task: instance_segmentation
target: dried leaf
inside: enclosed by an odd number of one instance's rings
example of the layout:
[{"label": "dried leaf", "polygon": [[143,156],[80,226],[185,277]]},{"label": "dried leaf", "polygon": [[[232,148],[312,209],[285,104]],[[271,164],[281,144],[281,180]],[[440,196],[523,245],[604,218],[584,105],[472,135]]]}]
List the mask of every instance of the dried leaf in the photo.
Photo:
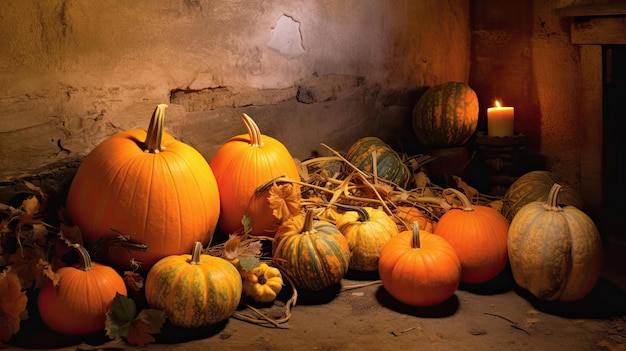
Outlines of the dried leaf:
[{"label": "dried leaf", "polygon": [[226,259],[231,260],[237,258],[239,255],[239,246],[243,238],[241,235],[237,235],[231,234],[228,239],[224,244],[224,248],[222,256]]},{"label": "dried leaf", "polygon": [[142,288],[144,284],[144,279],[140,274],[133,271],[124,271],[124,279],[126,286],[130,289],[134,291],[140,291]]},{"label": "dried leaf", "polygon": [[478,190],[464,182],[460,177],[453,175],[452,177],[455,182],[460,189],[462,189],[465,194],[470,201],[474,199],[478,198],[479,194],[480,194]]},{"label": "dried leaf", "polygon": [[26,305],[28,299],[25,292],[23,292],[19,277],[12,272],[12,268],[10,267],[0,273],[0,290],[3,294],[0,294],[0,341],[8,341],[13,335],[19,331],[21,319],[25,317]]},{"label": "dried leaf", "polygon": [[130,331],[126,338],[127,342],[133,345],[144,346],[155,341],[155,339],[151,334],[160,333],[163,325],[165,323],[166,317],[163,311],[152,309],[143,309],[135,319],[131,323]]},{"label": "dried leaf", "polygon": [[13,272],[19,277],[22,286],[27,289],[34,287],[42,287],[47,282],[46,278],[42,273],[43,268],[39,264],[40,260],[46,261],[45,255],[42,249],[37,247],[25,247],[27,246],[17,249],[16,252],[9,256],[8,260]]},{"label": "dried leaf", "polygon": [[60,230],[58,234],[61,239],[70,247],[74,247],[83,246],[82,234],[79,227],[75,225],[71,226],[64,223],[60,223]]},{"label": "dried leaf", "polygon": [[281,222],[291,217],[300,213],[301,207],[301,192],[300,185],[291,183],[287,183],[278,185],[275,182],[270,189],[268,198],[269,206],[272,210],[273,215]]},{"label": "dried leaf", "polygon": [[50,279],[55,286],[58,285],[59,281],[60,281],[60,277],[53,269],[52,265],[46,261],[42,259],[40,259],[38,263],[38,268],[42,269],[41,270],[42,275]]},{"label": "dried leaf", "polygon": [[39,212],[40,207],[40,203],[38,198],[34,196],[32,196],[28,198],[24,200],[23,200],[21,208],[24,212],[30,215],[33,215]]},{"label": "dried leaf", "polygon": [[427,186],[430,184],[430,180],[426,174],[422,171],[419,172],[415,174],[414,175],[414,181],[416,185],[417,188],[422,188]]}]

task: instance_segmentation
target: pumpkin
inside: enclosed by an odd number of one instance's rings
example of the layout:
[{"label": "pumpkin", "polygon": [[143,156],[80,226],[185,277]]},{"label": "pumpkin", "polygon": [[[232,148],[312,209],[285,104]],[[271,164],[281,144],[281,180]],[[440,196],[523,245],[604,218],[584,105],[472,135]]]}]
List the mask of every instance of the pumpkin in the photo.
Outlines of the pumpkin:
[{"label": "pumpkin", "polygon": [[38,311],[44,323],[53,330],[60,333],[78,335],[96,332],[105,329],[106,314],[111,308],[113,300],[117,294],[127,296],[127,289],[123,279],[112,267],[91,261],[91,257],[84,247],[79,246],[74,249],[78,253],[79,261],[77,265],[61,267],[56,272],[59,278],[57,286],[51,281],[40,290],[37,300]]},{"label": "pumpkin", "polygon": [[398,228],[394,221],[382,210],[369,207],[365,207],[342,205],[337,206],[352,210],[346,211],[339,219],[336,225],[340,232],[346,237],[350,251],[350,255],[349,268],[358,271],[369,272],[377,270],[380,251],[383,245],[392,237],[398,234]]},{"label": "pumpkin", "polygon": [[445,212],[440,218],[435,228],[434,233],[446,239],[456,251],[462,266],[461,282],[473,284],[486,282],[499,274],[505,267],[508,261],[507,242],[509,223],[500,212],[488,206],[472,205],[466,196],[456,189],[449,188],[443,190],[443,196],[455,195],[462,202],[462,208],[453,208]]},{"label": "pumpkin", "polygon": [[417,221],[422,229],[427,232],[432,233],[436,224],[434,221],[418,208],[413,206],[397,206],[394,212],[394,217],[396,220],[399,231],[403,231],[411,228],[410,224]]},{"label": "pumpkin", "polygon": [[349,269],[350,253],[347,240],[335,225],[324,221],[313,219],[314,211],[309,209],[305,213],[294,216],[282,223],[279,227],[272,243],[272,261],[280,270],[292,280],[296,288],[312,291],[319,291],[339,283],[343,278]]},{"label": "pumpkin", "polygon": [[419,229],[419,222],[414,222],[411,230],[403,231],[389,240],[382,248],[380,254],[378,269],[382,284],[386,291],[397,300],[407,305],[424,307],[438,304],[446,300],[454,294],[460,284],[461,268],[461,263],[454,249],[446,240],[441,237]]},{"label": "pumpkin", "polygon": [[539,299],[553,301],[576,301],[586,296],[594,286],[599,277],[602,264],[602,242],[597,228],[591,218],[575,206],[559,206],[559,196],[562,186],[555,182],[549,193],[547,201],[543,202],[536,201],[527,204],[519,210],[510,225],[508,237],[508,249],[510,264],[514,280],[521,287],[528,290]]},{"label": "pumpkin", "polygon": [[412,121],[414,133],[422,145],[432,147],[451,147],[464,145],[475,132],[478,124],[479,102],[475,91],[467,84],[460,82],[449,82],[429,87],[419,99],[413,110]]},{"label": "pumpkin", "polygon": [[220,191],[220,199],[222,212],[217,226],[225,233],[232,233],[243,230],[242,220],[244,215],[250,218],[251,230],[249,234],[254,235],[273,236],[276,229],[280,223],[273,214],[268,202],[268,191],[259,194],[255,193],[257,188],[278,177],[284,177],[294,180],[301,180],[294,160],[286,147],[279,141],[266,135],[262,135],[256,123],[246,114],[242,114],[241,118],[247,129],[247,134],[235,136],[229,140],[218,149],[209,162],[215,175]]},{"label": "pumpkin", "polygon": [[[67,210],[71,219],[80,229],[87,244],[92,245],[114,236],[113,229],[129,237],[133,241],[147,245],[147,251],[132,252],[132,258],[142,263],[141,269],[147,272],[154,263],[165,256],[189,252],[195,241],[210,242],[220,214],[219,194],[216,180],[206,159],[194,148],[177,140],[162,130],[167,105],[160,104],[155,109],[147,132],[143,130],[131,130],[119,133],[107,139],[91,151],[81,163],[71,184],[67,199]],[[108,259],[115,267],[130,269],[130,254],[128,249],[119,245],[109,247]]]},{"label": "pumpkin", "polygon": [[360,170],[370,174],[374,174],[379,178],[393,183],[403,188],[406,188],[411,177],[411,173],[409,169],[404,163],[401,157],[388,145],[380,139],[376,137],[364,137],[354,142],[346,154],[346,159],[354,166]]},{"label": "pumpkin", "polygon": [[202,253],[202,246],[201,242],[195,242],[192,254],[172,255],[159,260],[150,270],[145,280],[145,290],[146,302],[153,308],[163,310],[172,325],[187,328],[193,328],[211,325],[229,318],[237,308],[242,294],[242,279],[240,273],[231,262],[222,258]]},{"label": "pumpkin", "polygon": [[574,206],[583,210],[583,200],[581,194],[559,176],[554,173],[549,171],[538,170],[526,173],[514,181],[506,191],[503,200],[502,213],[510,222],[519,210],[525,205],[531,202],[543,202],[547,201],[550,190],[554,183],[559,183],[562,187],[560,192],[559,199],[561,204]]},{"label": "pumpkin", "polygon": [[270,266],[266,263],[260,263],[259,265],[247,271],[240,271],[243,283],[243,295],[250,297],[257,302],[266,303],[274,301],[281,290],[282,290],[283,282],[282,276],[279,269]]}]

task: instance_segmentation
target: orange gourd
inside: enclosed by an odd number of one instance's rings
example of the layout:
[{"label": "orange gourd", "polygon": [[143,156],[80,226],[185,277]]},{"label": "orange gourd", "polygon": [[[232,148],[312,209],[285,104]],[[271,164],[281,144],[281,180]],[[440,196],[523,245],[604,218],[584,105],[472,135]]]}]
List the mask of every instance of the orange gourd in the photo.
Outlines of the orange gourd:
[{"label": "orange gourd", "polygon": [[404,231],[393,237],[381,248],[378,269],[383,287],[396,299],[405,304],[424,307],[438,304],[446,300],[454,294],[460,284],[461,264],[455,251],[447,241],[439,236],[419,229],[419,223],[414,221],[412,230]]},{"label": "orange gourd", "polygon": [[108,249],[108,259],[116,268],[130,268],[130,254],[142,264],[141,269],[147,271],[157,261],[166,256],[189,252],[196,241],[209,242],[213,235],[220,213],[218,187],[213,173],[206,159],[194,148],[176,140],[162,129],[167,105],[160,104],[155,109],[147,132],[143,130],[131,130],[122,132],[110,137],[91,151],[82,162],[70,186],[67,201],[67,210],[72,221],[80,227],[84,239],[88,245],[95,245],[99,240],[115,236],[114,230],[130,237],[130,240],[147,245],[147,251],[130,252],[127,248],[116,245]]},{"label": "orange gourd", "polygon": [[70,266],[59,268],[56,272],[60,279],[57,286],[50,282],[41,289],[37,301],[39,314],[46,325],[56,332],[67,334],[86,334],[104,330],[107,311],[111,308],[113,300],[117,294],[127,295],[127,290],[123,279],[113,268],[92,261],[87,251],[80,245],[77,249],[81,263],[76,266]]},{"label": "orange gourd", "polygon": [[455,189],[448,188],[443,191],[444,197],[453,194],[461,200],[463,209],[456,208],[450,209],[441,216],[435,228],[434,233],[446,239],[456,251],[461,263],[462,269],[461,282],[473,284],[485,282],[497,276],[505,267],[508,260],[507,245],[507,239],[509,223],[501,213],[491,207],[478,205],[473,206],[464,194]]},{"label": "orange gourd", "polygon": [[398,206],[394,211],[394,220],[395,218],[400,232],[410,228],[410,226],[413,222],[417,221],[422,229],[430,233],[434,232],[434,227],[436,223],[419,209],[419,208],[411,206]]},{"label": "orange gourd", "polygon": [[218,225],[222,232],[230,234],[242,230],[242,220],[245,214],[250,218],[251,235],[273,236],[279,224],[278,220],[273,214],[268,202],[268,195],[267,190],[261,193],[256,193],[257,188],[278,177],[282,176],[295,180],[301,180],[294,160],[285,146],[279,141],[273,138],[262,134],[254,121],[246,114],[242,114],[241,118],[247,129],[248,133],[233,137],[219,148],[209,162],[214,173],[220,190],[221,207],[222,211]]}]

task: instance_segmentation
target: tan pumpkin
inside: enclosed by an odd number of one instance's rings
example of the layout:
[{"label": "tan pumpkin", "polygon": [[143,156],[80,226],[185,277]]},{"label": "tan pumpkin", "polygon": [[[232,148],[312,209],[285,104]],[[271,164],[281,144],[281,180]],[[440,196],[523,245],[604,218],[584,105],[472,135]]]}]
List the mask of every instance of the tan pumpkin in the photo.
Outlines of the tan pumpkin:
[{"label": "tan pumpkin", "polygon": [[399,232],[396,224],[386,212],[382,210],[369,207],[365,207],[340,205],[340,207],[351,209],[343,214],[337,222],[337,227],[347,239],[350,250],[350,257],[349,268],[354,270],[366,272],[376,271],[378,268],[378,261],[381,248],[385,243]]},{"label": "tan pumpkin", "polygon": [[589,216],[574,206],[559,206],[559,194],[562,188],[556,182],[551,189],[546,202],[532,202],[527,204],[518,211],[509,228],[508,241],[508,251],[511,269],[515,282],[521,287],[526,289],[539,299],[554,301],[576,301],[586,296],[594,286],[600,274],[602,263],[602,242],[597,228]]}]

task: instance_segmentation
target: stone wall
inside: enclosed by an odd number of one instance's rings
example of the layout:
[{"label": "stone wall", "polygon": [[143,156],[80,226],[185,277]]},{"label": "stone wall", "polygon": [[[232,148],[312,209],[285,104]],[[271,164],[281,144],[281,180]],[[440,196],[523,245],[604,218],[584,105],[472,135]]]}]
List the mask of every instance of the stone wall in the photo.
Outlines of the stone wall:
[{"label": "stone wall", "polygon": [[246,132],[238,116],[245,111],[257,122],[262,132],[283,141],[295,157],[306,158],[314,151],[325,154],[322,142],[338,150],[344,150],[360,136],[376,135],[409,153],[414,147],[410,117],[415,98],[424,87],[448,81],[467,81],[469,73],[469,2],[461,0],[437,1],[319,0],[228,1],[214,0],[163,0],[142,2],[111,0],[88,2],[77,0],[24,1],[0,1],[0,139],[0,182],[3,188],[12,187],[20,179],[30,179],[51,186],[62,186],[71,176],[80,159],[105,138],[122,130],[146,127],[152,111],[158,103],[168,103],[166,129],[177,138],[197,148],[208,159],[229,137]]}]

